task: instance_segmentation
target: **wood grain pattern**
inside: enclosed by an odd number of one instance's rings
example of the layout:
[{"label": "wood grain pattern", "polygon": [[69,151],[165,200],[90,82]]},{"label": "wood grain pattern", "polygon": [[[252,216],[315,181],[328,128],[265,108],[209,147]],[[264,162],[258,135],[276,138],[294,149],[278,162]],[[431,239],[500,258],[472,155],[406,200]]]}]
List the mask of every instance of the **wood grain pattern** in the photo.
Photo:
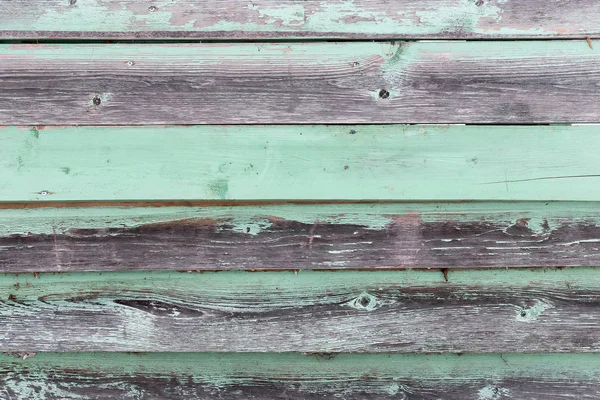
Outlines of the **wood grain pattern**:
[{"label": "wood grain pattern", "polygon": [[580,268],[557,270],[508,270],[450,271],[446,278],[441,271],[315,272],[240,272],[198,273],[159,272],[4,274],[0,278],[0,352],[67,351],[288,352],[600,352],[598,330],[600,291],[600,268]]},{"label": "wood grain pattern", "polygon": [[596,202],[516,203],[425,203],[379,204],[283,205],[255,207],[211,207],[55,208],[0,210],[0,272],[44,271],[169,269],[174,270],[360,269],[520,267],[600,266],[600,211]]},{"label": "wood grain pattern", "polygon": [[548,400],[592,400],[600,397],[600,362],[598,356],[589,354],[567,355],[552,354],[542,355],[497,354],[489,355],[378,355],[339,354],[330,356],[290,354],[152,354],[84,353],[76,354],[52,353],[39,354],[24,361],[14,357],[0,355],[0,396],[7,400],[20,399],[34,400],[95,398],[112,399],[132,398],[141,400],[156,399],[306,399],[401,399]]},{"label": "wood grain pattern", "polygon": [[181,0],[142,2],[126,0],[31,0],[6,2],[0,15],[0,38],[96,39],[102,38],[139,39],[175,39],[188,38],[233,39],[346,38],[360,39],[381,38],[539,38],[599,36],[600,32],[600,4],[592,0],[584,0],[553,2],[551,6],[541,0],[522,1],[518,0],[440,0],[389,2],[381,0],[352,0],[343,2],[310,0],[300,2],[289,0],[274,2],[262,0],[215,0],[208,2]]},{"label": "wood grain pattern", "polygon": [[600,122],[600,91],[596,90],[600,75],[600,55],[583,41],[538,41],[363,43],[231,44],[0,45],[0,124],[14,125],[87,124],[171,124],[403,123],[528,123]]},{"label": "wood grain pattern", "polygon": [[397,125],[355,126],[246,126],[128,127],[6,128],[0,131],[0,201],[62,201],[185,200],[431,200],[600,200],[600,158],[596,155],[600,144],[600,126],[449,126]]}]

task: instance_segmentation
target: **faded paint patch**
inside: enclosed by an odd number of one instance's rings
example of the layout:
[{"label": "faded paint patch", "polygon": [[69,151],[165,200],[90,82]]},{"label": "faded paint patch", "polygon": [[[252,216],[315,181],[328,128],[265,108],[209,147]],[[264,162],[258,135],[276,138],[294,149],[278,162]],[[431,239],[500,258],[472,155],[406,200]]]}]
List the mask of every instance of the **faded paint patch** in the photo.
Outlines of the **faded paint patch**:
[{"label": "faded paint patch", "polygon": [[545,302],[540,300],[536,300],[536,304],[531,307],[522,309],[517,311],[516,320],[520,322],[531,323],[537,320],[545,310],[549,309],[554,308],[554,305],[549,302]]},{"label": "faded paint patch", "polygon": [[511,397],[511,393],[509,389],[496,386],[492,385],[488,385],[481,389],[478,393],[478,400],[494,400],[507,399]]},{"label": "faded paint patch", "polygon": [[207,188],[212,198],[226,199],[229,190],[228,181],[224,179],[221,179],[212,181],[207,184]]}]

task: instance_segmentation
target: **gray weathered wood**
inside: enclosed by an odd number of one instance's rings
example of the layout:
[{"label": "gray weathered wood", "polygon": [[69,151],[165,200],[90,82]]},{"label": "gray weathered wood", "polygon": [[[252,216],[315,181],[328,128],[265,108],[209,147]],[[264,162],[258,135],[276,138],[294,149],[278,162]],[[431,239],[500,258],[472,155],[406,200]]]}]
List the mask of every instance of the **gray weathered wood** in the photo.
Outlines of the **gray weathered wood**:
[{"label": "gray weathered wood", "polygon": [[595,89],[600,78],[600,55],[584,41],[511,41],[507,42],[399,43],[212,44],[112,45],[0,45],[0,124],[124,124],[351,123],[533,123],[600,122],[600,91]]},{"label": "gray weathered wood", "polygon": [[0,272],[74,271],[79,270],[146,270],[163,269],[178,270],[283,269],[432,268],[600,266],[600,211],[596,202],[474,202],[466,203],[328,204],[293,204],[222,207],[133,207],[129,207],[0,209]]},{"label": "gray weathered wood", "polygon": [[0,352],[65,351],[290,352],[600,352],[598,325],[600,318],[600,268],[580,268],[557,270],[406,271],[278,272],[242,272],[196,273],[154,272],[27,274],[0,276]]},{"label": "gray weathered wood", "polygon": [[0,397],[7,400],[90,399],[213,399],[241,400],[252,399],[340,399],[345,400],[384,399],[453,400],[460,399],[493,400],[509,399],[514,400],[596,400],[600,395],[600,363],[597,355],[528,355],[506,354],[478,355],[390,355],[306,354],[157,354],[81,353],[77,354],[51,353],[36,355],[25,360],[0,354]]},{"label": "gray weathered wood", "polygon": [[193,38],[228,39],[301,38],[413,38],[417,37],[440,38],[572,37],[597,36],[600,32],[600,5],[595,0],[556,1],[549,3],[542,0],[404,0],[400,1],[358,0],[339,2],[332,0],[277,1],[253,0],[214,0],[202,2],[190,0],[151,1],[111,0],[30,0],[26,1],[4,1],[0,21],[0,38],[51,39],[70,38],[74,39],[105,38],[138,39],[170,39]]}]

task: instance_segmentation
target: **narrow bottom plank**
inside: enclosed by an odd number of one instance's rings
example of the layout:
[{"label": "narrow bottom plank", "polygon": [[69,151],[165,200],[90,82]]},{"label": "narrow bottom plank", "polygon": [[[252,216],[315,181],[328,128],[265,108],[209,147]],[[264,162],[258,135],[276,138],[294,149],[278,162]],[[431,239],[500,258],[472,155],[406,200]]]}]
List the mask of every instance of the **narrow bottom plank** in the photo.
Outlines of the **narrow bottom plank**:
[{"label": "narrow bottom plank", "polygon": [[566,269],[450,270],[348,271],[228,272],[186,273],[163,271],[148,272],[5,274],[0,277],[0,352],[65,351],[223,352],[486,352],[600,352],[598,325],[600,318],[600,267]]},{"label": "narrow bottom plank", "polygon": [[600,355],[580,354],[565,355],[555,354],[520,355],[516,354],[458,355],[290,354],[139,353],[135,354],[111,353],[44,353],[23,360],[14,355],[0,355],[0,397],[4,399],[26,399],[30,400],[99,398],[106,399],[336,399],[441,399],[511,400],[597,399],[600,395]]}]

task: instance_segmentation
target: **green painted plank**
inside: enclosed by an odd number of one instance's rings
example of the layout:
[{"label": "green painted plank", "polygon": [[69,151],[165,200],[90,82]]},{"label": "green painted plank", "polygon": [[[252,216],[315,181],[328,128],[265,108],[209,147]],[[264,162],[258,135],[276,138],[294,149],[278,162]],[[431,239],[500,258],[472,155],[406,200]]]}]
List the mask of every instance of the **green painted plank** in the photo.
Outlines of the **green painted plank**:
[{"label": "green painted plank", "polygon": [[600,126],[420,126],[392,125],[388,126],[243,126],[145,127],[75,127],[42,129],[10,127],[0,130],[0,201],[93,200],[151,200],[155,199],[216,200],[334,200],[600,200],[600,185],[595,185],[600,173],[600,162],[596,150],[600,145]]},{"label": "green painted plank", "polygon": [[446,276],[439,270],[301,272],[223,272],[193,273],[160,271],[156,272],[4,274],[0,279],[0,351],[12,352],[61,351],[121,351],[178,352],[201,351],[234,352],[441,352],[600,352],[597,324],[600,317],[600,267],[545,270],[491,270],[449,271]]},{"label": "green painted plank", "polygon": [[136,44],[0,45],[0,124],[9,125],[271,124],[448,123],[492,124],[589,123],[600,122],[600,91],[594,90],[600,77],[600,54],[583,41],[365,42],[321,43],[240,43]]},{"label": "green painted plank", "polygon": [[350,355],[250,354],[144,354],[84,353],[78,354],[50,353],[36,355],[23,361],[13,357],[0,355],[0,394],[3,398],[35,400],[60,398],[77,399],[99,398],[108,399],[250,399],[427,399],[522,400],[597,399],[600,394],[600,357],[596,355],[575,354],[569,355],[550,354],[522,355],[515,354],[471,355],[458,356],[454,355]]},{"label": "green painted plank", "polygon": [[[154,206],[122,207],[56,208],[60,203],[41,203],[5,204],[0,207],[44,206],[40,208],[0,209],[0,272],[26,272],[93,270],[220,270],[243,269],[249,270],[399,268],[446,268],[600,266],[600,209],[597,202],[504,202],[356,204],[286,204],[243,206]],[[78,203],[61,204],[72,207]]]},{"label": "green painted plank", "polygon": [[6,2],[0,17],[0,38],[48,38],[52,39],[71,38],[177,39],[185,38],[237,39],[294,38],[362,38],[419,37],[447,38],[550,37],[580,37],[600,34],[600,6],[594,0],[579,0],[575,2],[557,2],[550,7],[542,0],[467,1],[463,0],[405,0],[400,3],[377,0],[356,0],[343,2],[308,0],[300,2],[285,0],[274,2],[262,0],[224,0],[199,3],[191,0],[158,0],[150,2],[137,2],[125,0],[29,0],[25,2]]}]

